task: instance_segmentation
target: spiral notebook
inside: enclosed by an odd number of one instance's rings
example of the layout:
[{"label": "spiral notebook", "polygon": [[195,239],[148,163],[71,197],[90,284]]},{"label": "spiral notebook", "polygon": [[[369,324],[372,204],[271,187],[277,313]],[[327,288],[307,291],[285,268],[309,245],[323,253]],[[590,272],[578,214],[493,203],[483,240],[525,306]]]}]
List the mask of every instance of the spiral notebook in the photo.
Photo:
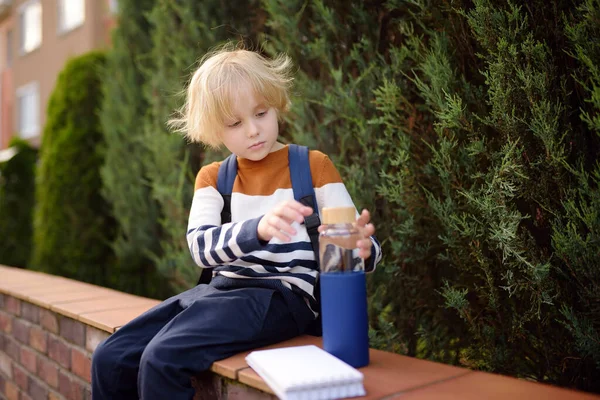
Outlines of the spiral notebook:
[{"label": "spiral notebook", "polygon": [[362,396],[366,393],[363,384],[363,373],[316,346],[308,345],[265,350],[253,351],[246,357],[246,361],[281,400],[311,399],[320,400],[337,399]]}]

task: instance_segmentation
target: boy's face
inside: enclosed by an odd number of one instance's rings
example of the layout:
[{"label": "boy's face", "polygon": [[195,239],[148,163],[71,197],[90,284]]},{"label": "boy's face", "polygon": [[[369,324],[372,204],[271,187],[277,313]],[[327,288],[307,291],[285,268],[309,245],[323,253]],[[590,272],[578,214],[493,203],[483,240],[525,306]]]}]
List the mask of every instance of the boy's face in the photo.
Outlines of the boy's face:
[{"label": "boy's face", "polygon": [[261,160],[270,153],[283,147],[278,141],[278,131],[277,110],[267,107],[261,97],[257,97],[249,85],[244,85],[237,93],[233,106],[234,119],[226,119],[221,135],[222,140],[227,149],[239,157],[255,161]]}]

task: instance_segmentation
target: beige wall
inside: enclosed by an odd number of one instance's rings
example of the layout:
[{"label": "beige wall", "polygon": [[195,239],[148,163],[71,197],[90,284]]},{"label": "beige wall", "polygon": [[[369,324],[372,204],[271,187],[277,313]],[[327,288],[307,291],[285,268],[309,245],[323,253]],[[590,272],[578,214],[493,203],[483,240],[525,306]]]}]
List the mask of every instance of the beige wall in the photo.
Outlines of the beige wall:
[{"label": "beige wall", "polygon": [[[7,57],[6,39],[8,31],[14,27],[14,20],[12,15],[8,15],[0,21],[0,149],[7,147],[9,141],[14,129],[13,119],[14,109],[14,100],[13,96],[14,90],[12,72],[12,68],[7,65],[6,55]],[[15,55],[13,49],[13,66]],[[13,43],[14,41],[14,28],[13,30]]]},{"label": "beige wall", "polygon": [[[15,55],[13,65],[13,88],[15,103],[13,115],[15,130],[18,129],[18,107],[16,95],[18,88],[29,83],[37,81],[39,86],[40,104],[40,137],[46,121],[46,108],[48,100],[54,88],[58,75],[68,59],[94,49],[104,47],[106,43],[106,22],[108,9],[105,1],[95,0],[85,0],[85,20],[83,25],[64,33],[58,31],[58,0],[40,0],[42,5],[42,39],[41,46],[27,54],[20,54],[19,47],[21,40],[19,29],[15,29]],[[16,0],[13,9],[14,20],[19,22],[19,8],[23,4],[29,0]],[[33,143],[39,143],[39,136],[37,140],[32,140]]]}]

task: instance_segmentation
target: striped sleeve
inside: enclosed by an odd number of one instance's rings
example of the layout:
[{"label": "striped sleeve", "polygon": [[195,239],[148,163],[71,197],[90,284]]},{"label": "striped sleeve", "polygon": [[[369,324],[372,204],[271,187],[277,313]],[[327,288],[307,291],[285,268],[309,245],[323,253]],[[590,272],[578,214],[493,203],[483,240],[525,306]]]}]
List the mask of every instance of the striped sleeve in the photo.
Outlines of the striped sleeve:
[{"label": "striped sleeve", "polygon": [[201,267],[213,267],[230,263],[264,247],[257,235],[257,227],[261,217],[250,219],[241,222],[221,224],[221,213],[224,202],[222,197],[216,188],[216,179],[218,172],[219,163],[213,163],[201,169],[198,174],[188,222],[187,237],[188,246],[195,263]]},{"label": "striped sleeve", "polygon": [[[315,187],[315,194],[317,198],[317,202],[320,208],[328,207],[351,206],[356,208],[344,184],[338,171],[329,157],[324,154],[317,151],[311,151],[311,169],[314,165],[313,173],[313,183]],[[371,248],[371,255],[365,262],[365,270],[369,272],[373,271],[382,258],[382,253],[380,244],[375,236],[371,236],[372,247]],[[357,210],[356,215],[360,215]]]}]

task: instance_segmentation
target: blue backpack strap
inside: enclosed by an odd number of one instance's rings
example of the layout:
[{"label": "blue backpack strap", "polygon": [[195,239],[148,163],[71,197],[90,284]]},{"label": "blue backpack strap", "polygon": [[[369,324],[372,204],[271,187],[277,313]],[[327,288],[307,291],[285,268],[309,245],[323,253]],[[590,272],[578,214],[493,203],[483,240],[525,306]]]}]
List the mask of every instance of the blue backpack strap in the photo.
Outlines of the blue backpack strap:
[{"label": "blue backpack strap", "polygon": [[[293,190],[295,199],[303,204],[312,208],[314,213],[304,218],[305,224],[311,243],[317,265],[319,267],[319,235],[318,228],[321,223],[318,213],[318,206],[314,189],[310,167],[309,156],[309,151],[307,147],[291,144],[289,147],[289,167]],[[318,318],[311,323],[307,328],[306,333],[315,336],[322,336],[322,332],[321,311]],[[318,275],[315,284],[315,298],[320,305],[320,281]]]},{"label": "blue backpack strap", "polygon": [[[218,171],[217,184],[217,189],[223,198],[224,204],[221,214],[221,224],[231,222],[231,196],[235,179],[237,175],[237,158],[235,154],[230,154],[221,164]],[[209,284],[212,278],[212,268],[203,268],[197,284]]]},{"label": "blue backpack strap", "polygon": [[319,246],[318,241],[319,235],[318,228],[321,223],[318,214],[318,206],[312,180],[309,158],[309,152],[308,147],[289,144],[289,166],[291,181],[295,199],[305,205],[313,208],[313,214],[307,216],[304,220],[309,236],[317,265],[319,264]]},{"label": "blue backpack strap", "polygon": [[234,154],[230,154],[221,164],[219,168],[218,174],[217,185],[217,190],[223,195],[231,195],[233,188],[234,182],[237,175],[237,158]]}]

